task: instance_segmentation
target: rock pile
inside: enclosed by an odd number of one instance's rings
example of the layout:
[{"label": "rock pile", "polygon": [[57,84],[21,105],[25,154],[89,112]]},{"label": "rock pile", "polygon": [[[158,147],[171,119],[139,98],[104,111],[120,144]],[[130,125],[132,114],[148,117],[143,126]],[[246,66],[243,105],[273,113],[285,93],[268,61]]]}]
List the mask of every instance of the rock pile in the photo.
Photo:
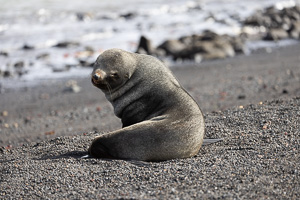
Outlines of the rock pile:
[{"label": "rock pile", "polygon": [[[139,44],[136,52],[162,57],[168,56],[172,57],[174,61],[181,60],[191,60],[199,63],[201,60],[218,59],[222,59],[228,57],[232,57],[240,53],[246,53],[245,40],[250,40],[250,39],[245,32],[237,36],[220,35],[208,30],[201,33],[203,34],[195,35],[185,36],[178,39],[166,40],[156,48],[152,45],[151,41],[144,36],[141,36]],[[263,11],[258,11],[253,15],[245,19],[245,21],[241,22],[242,26],[260,27],[264,27],[265,32],[250,38],[278,41],[277,40],[292,38],[293,39],[300,39],[300,6],[296,6],[279,10],[273,6]]]},{"label": "rock pile", "polygon": [[264,27],[266,31],[262,39],[267,40],[273,40],[277,41],[278,40],[290,38],[295,39],[300,39],[300,6],[296,6],[279,10],[273,6],[268,8],[263,11],[258,11],[253,15],[249,17],[244,21],[244,25],[251,26]]},{"label": "rock pile", "polygon": [[137,51],[139,53],[144,53],[157,56],[159,57],[170,56],[172,57],[174,61],[183,60],[191,60],[197,62],[199,62],[204,59],[222,59],[228,57],[232,57],[239,53],[245,53],[246,49],[242,37],[235,37],[227,35],[220,35],[208,30],[198,35],[185,36],[178,39],[168,40],[165,41],[160,45],[156,48],[153,47],[150,40],[149,40],[143,36],[141,36]]}]

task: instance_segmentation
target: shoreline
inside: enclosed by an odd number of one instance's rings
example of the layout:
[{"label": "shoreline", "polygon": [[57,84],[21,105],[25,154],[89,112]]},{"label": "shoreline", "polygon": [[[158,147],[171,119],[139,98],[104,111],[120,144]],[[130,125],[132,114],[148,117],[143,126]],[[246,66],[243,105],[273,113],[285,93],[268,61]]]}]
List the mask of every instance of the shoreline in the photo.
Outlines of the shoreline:
[{"label": "shoreline", "polygon": [[[7,148],[12,148],[32,142],[39,142],[46,139],[69,135],[76,135],[83,132],[98,131],[111,131],[121,127],[120,120],[115,117],[113,113],[112,107],[100,90],[92,86],[89,78],[76,78],[77,84],[80,88],[80,92],[76,93],[65,85],[71,79],[63,79],[48,83],[44,83],[39,86],[30,87],[9,91],[1,94],[0,99],[1,105],[0,114],[0,133],[1,137],[0,142],[0,146]],[[212,112],[250,104],[256,104],[263,101],[281,98],[287,98],[295,96],[300,96],[300,71],[299,67],[300,59],[300,44],[277,48],[270,53],[263,51],[258,51],[250,55],[242,55],[222,60],[217,60],[196,64],[187,64],[183,67],[171,67],[171,69],[181,84],[195,99],[205,114]]]}]

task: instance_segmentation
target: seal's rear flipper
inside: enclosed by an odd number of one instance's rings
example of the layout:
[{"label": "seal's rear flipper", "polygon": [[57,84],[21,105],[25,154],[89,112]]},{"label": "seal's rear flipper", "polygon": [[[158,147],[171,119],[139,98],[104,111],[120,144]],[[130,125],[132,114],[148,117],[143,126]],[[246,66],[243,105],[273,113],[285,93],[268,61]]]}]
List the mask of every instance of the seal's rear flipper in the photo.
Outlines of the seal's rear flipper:
[{"label": "seal's rear flipper", "polygon": [[86,156],[82,156],[81,159],[83,159],[92,158],[92,156],[88,155],[84,155]]},{"label": "seal's rear flipper", "polygon": [[207,145],[218,142],[222,141],[224,139],[204,139],[203,142],[202,146],[203,145]]}]

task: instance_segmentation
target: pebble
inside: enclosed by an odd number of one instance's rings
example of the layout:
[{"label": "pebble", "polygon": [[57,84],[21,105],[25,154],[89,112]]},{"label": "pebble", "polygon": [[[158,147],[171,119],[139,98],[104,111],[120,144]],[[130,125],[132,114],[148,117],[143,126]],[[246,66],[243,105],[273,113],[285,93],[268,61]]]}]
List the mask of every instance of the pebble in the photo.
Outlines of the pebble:
[{"label": "pebble", "polygon": [[79,85],[78,87],[77,81],[73,80],[69,80],[65,85],[65,87],[64,92],[68,92],[79,93],[81,91],[81,87]]},{"label": "pebble", "polygon": [[55,133],[55,131],[49,131],[44,133],[46,135],[54,135]]},{"label": "pebble", "polygon": [[24,46],[20,49],[27,50],[32,50],[36,47],[26,44],[24,44]]},{"label": "pebble", "polygon": [[60,42],[53,46],[54,47],[62,48],[66,48],[75,46],[79,46],[81,44],[79,42],[67,41],[63,41],[65,42]]},{"label": "pebble", "polygon": [[25,64],[24,65],[24,61],[18,61],[20,62],[16,62],[14,65],[15,68],[23,68]]},{"label": "pebble", "polygon": [[0,56],[8,57],[9,55],[9,53],[5,51],[0,51]]},{"label": "pebble", "polygon": [[47,59],[51,56],[50,55],[49,53],[43,53],[36,56],[36,58],[37,60],[42,59]]},{"label": "pebble", "polygon": [[8,111],[2,111],[1,115],[4,117],[7,117],[8,115]]}]

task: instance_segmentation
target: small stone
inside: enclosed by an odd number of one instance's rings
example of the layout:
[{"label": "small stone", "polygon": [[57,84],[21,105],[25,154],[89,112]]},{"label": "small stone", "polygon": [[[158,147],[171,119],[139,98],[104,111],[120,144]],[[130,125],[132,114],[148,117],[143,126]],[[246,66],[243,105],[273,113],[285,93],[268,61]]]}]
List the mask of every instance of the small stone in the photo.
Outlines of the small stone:
[{"label": "small stone", "polygon": [[8,57],[9,56],[8,52],[4,51],[0,51],[0,56],[3,56]]},{"label": "small stone", "polygon": [[79,85],[78,87],[77,81],[73,80],[69,80],[66,84],[66,88],[63,90],[66,92],[70,92],[77,93],[81,91],[81,87]]},{"label": "small stone", "polygon": [[55,131],[48,131],[50,132],[45,132],[45,135],[54,135],[55,133]]},{"label": "small stone", "polygon": [[31,122],[32,121],[31,117],[27,117],[25,118],[24,119],[24,123],[27,124]]},{"label": "small stone", "polygon": [[239,95],[238,98],[239,99],[241,100],[246,98],[246,95]]},{"label": "small stone", "polygon": [[7,111],[3,111],[2,114],[3,117],[7,117],[8,116],[8,112]]},{"label": "small stone", "polygon": [[136,15],[135,13],[130,12],[125,14],[120,15],[120,17],[125,18],[127,20],[134,18]]},{"label": "small stone", "polygon": [[3,77],[11,77],[12,75],[12,73],[10,71],[6,70],[3,72]]},{"label": "small stone", "polygon": [[34,48],[35,47],[27,44],[26,44],[21,48],[24,50],[33,50]]},{"label": "small stone", "polygon": [[94,66],[94,62],[89,62],[86,60],[79,60],[79,64],[84,67],[93,67]]},{"label": "small stone", "polygon": [[16,130],[19,126],[19,124],[18,123],[14,123],[13,125],[15,129],[16,127]]},{"label": "small stone", "polygon": [[90,46],[85,46],[85,51],[91,52],[91,53],[95,52],[94,48]]},{"label": "small stone", "polygon": [[20,61],[14,64],[15,69],[16,68],[23,68],[25,64],[24,65],[24,61]]},{"label": "small stone", "polygon": [[63,41],[65,42],[60,42],[53,46],[54,47],[62,48],[66,48],[71,47],[78,46],[81,44],[79,42],[67,41]]},{"label": "small stone", "polygon": [[96,109],[97,112],[100,112],[101,111],[101,107],[99,105]]},{"label": "small stone", "polygon": [[51,56],[47,53],[43,53],[38,55],[37,54],[36,59],[46,59],[50,57]]}]

